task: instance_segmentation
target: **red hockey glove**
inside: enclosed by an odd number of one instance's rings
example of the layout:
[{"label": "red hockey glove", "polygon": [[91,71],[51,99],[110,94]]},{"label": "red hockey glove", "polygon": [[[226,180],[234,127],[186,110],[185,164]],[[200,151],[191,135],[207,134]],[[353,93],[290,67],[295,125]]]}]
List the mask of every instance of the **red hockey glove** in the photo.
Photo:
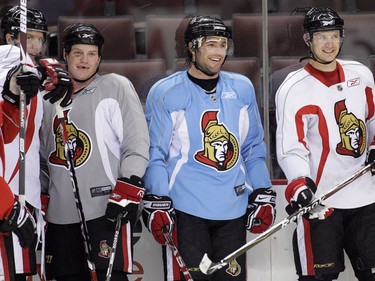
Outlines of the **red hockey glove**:
[{"label": "red hockey glove", "polygon": [[[307,177],[302,177],[296,179],[289,183],[285,191],[285,196],[289,204],[286,208],[286,212],[290,215],[299,209],[309,204],[315,198],[316,186],[314,182],[311,178]],[[319,219],[321,220],[326,218],[332,214],[333,209],[320,204],[303,216],[306,218],[311,219]]]},{"label": "red hockey glove", "polygon": [[375,143],[373,143],[369,146],[369,150],[367,160],[365,164],[367,165],[368,164],[372,163],[371,170],[372,175],[374,176],[375,174]]},{"label": "red hockey glove", "polygon": [[26,96],[26,106],[30,103],[31,98],[37,95],[39,91],[40,85],[40,78],[37,73],[36,69],[30,66],[17,65],[11,69],[8,73],[5,81],[3,87],[2,95],[3,99],[12,104],[19,106],[19,101],[20,89],[24,92]]},{"label": "red hockey glove", "polygon": [[314,194],[316,190],[316,186],[314,182],[311,178],[307,177],[300,177],[290,182],[287,186],[285,192],[285,197],[291,207],[286,207],[291,209],[286,211],[289,213],[295,211],[302,207],[304,207],[310,203],[314,198]]},{"label": "red hockey glove", "polygon": [[36,234],[36,224],[34,219],[25,206],[15,200],[13,208],[9,216],[1,226],[1,231],[8,232],[12,231],[18,236],[21,247],[26,248],[31,246],[35,241],[37,237]]},{"label": "red hockey glove", "polygon": [[43,58],[38,60],[38,64],[40,65],[39,69],[43,76],[42,78],[44,90],[48,92],[42,97],[46,100],[49,100],[52,104],[60,100],[61,100],[60,104],[63,108],[68,105],[72,102],[72,97],[74,92],[75,86],[73,81],[67,72],[63,68],[63,67],[57,60],[50,58]]},{"label": "red hockey glove", "polygon": [[140,201],[143,198],[145,191],[142,179],[134,175],[129,178],[121,178],[117,180],[115,187],[109,197],[107,205],[106,214],[107,219],[111,221],[115,221],[119,215],[123,215],[124,222],[130,221],[133,226],[135,224],[139,207]]},{"label": "red hockey glove", "polygon": [[175,211],[173,207],[173,203],[170,197],[166,196],[159,196],[151,194],[147,194],[143,199],[144,207],[142,216],[144,223],[147,228],[152,234],[154,238],[158,243],[165,246],[167,242],[163,234],[166,233],[172,234],[175,223],[176,218]]},{"label": "red hockey glove", "polygon": [[270,189],[261,188],[253,191],[249,197],[249,201],[246,214],[247,218],[246,227],[251,233],[259,234],[267,230],[274,222],[276,215],[276,192]]},{"label": "red hockey glove", "polygon": [[49,203],[49,199],[50,199],[49,195],[47,194],[42,193],[41,196],[41,212],[43,217],[44,223],[44,227],[46,230],[48,223],[48,221],[46,217],[46,213],[48,208]]}]

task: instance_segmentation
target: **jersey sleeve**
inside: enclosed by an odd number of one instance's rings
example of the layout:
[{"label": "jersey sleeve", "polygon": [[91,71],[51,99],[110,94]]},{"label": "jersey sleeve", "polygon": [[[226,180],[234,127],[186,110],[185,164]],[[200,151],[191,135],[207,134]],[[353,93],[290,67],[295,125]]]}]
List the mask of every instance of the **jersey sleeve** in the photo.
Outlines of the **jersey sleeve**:
[{"label": "jersey sleeve", "polygon": [[171,141],[173,124],[171,116],[165,106],[157,87],[151,89],[146,102],[146,118],[149,129],[150,141],[150,162],[147,168],[144,178],[147,192],[158,195],[169,195],[168,180],[168,175],[165,164],[169,154],[169,145]]},{"label": "jersey sleeve", "polygon": [[266,163],[266,155],[267,157],[266,146],[264,140],[264,130],[262,125],[257,103],[256,101],[255,94],[251,95],[250,103],[247,109],[247,113],[249,122],[247,135],[241,150],[247,172],[247,178],[251,185],[254,189],[261,188],[267,188],[272,186],[270,179],[269,172]]},{"label": "jersey sleeve", "polygon": [[276,119],[277,123],[276,140],[277,160],[287,179],[290,181],[298,177],[303,176],[311,177],[310,173],[308,144],[305,142],[305,138],[307,130],[307,116],[302,113],[298,113],[299,108],[295,98],[290,96],[291,95],[288,83],[284,83],[278,90],[276,94],[275,105],[276,103]]},{"label": "jersey sleeve", "polygon": [[1,193],[0,200],[0,220],[1,220],[7,217],[10,213],[12,209],[14,202],[14,197],[9,186],[8,185],[5,181],[3,177],[0,177],[0,195]]},{"label": "jersey sleeve", "polygon": [[7,102],[1,100],[0,104],[2,108],[3,116],[3,124],[2,128],[4,140],[5,145],[6,144],[10,143],[15,139],[19,132],[19,119],[20,121],[19,111],[18,107]]},{"label": "jersey sleeve", "polygon": [[[121,148],[122,153],[121,166],[121,175],[124,177],[128,177],[135,175],[139,177],[143,177],[149,160],[149,137],[143,109],[138,96],[134,88],[131,84],[129,80],[126,81],[122,88],[124,90],[123,95],[125,100],[121,105],[121,112],[123,120],[122,132],[121,133],[122,137]],[[114,127],[118,127],[114,123]]]}]

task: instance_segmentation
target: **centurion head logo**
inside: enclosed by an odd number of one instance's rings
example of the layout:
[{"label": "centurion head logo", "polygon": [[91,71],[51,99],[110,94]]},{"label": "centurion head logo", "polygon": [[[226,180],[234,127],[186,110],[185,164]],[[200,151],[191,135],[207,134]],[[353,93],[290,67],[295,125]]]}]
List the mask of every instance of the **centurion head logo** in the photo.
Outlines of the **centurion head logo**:
[{"label": "centurion head logo", "polygon": [[345,104],[345,100],[341,100],[335,104],[335,114],[337,125],[338,125],[341,139],[341,142],[337,144],[336,150],[338,154],[344,155],[348,155],[352,156],[356,158],[360,157],[364,153],[366,146],[366,130],[364,122],[356,117],[353,113],[348,112]]},{"label": "centurion head logo", "polygon": [[[49,161],[52,165],[56,165],[65,166],[68,170],[69,166],[65,149],[65,145],[69,145],[67,146],[74,151],[73,158],[74,166],[78,167],[84,164],[88,159],[90,155],[91,151],[91,142],[87,134],[83,131],[77,128],[77,126],[72,122],[70,122],[68,117],[69,109],[64,112],[64,125],[66,132],[63,131],[62,126],[59,122],[57,116],[55,117],[53,125],[53,130],[55,138],[55,150],[51,152],[49,157]],[[64,137],[63,133],[66,133],[67,142],[65,144]]]},{"label": "centurion head logo", "polygon": [[220,171],[230,170],[237,162],[239,155],[239,150],[238,143],[234,135],[229,132],[225,125],[219,123],[217,115],[218,115],[218,111],[207,111],[202,115],[201,122],[201,127],[203,134],[203,150],[196,152],[195,156],[195,160],[203,164],[214,168]]}]

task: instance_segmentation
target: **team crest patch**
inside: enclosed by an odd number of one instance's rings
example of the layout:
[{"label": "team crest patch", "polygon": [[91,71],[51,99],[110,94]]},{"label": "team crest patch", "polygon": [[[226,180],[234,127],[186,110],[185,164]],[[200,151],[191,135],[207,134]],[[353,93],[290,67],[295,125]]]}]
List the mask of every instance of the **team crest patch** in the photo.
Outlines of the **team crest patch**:
[{"label": "team crest patch", "polygon": [[237,163],[239,156],[239,147],[238,142],[234,135],[228,130],[224,124],[219,123],[217,115],[219,111],[207,111],[202,115],[201,122],[201,129],[203,133],[203,149],[195,153],[195,160],[207,166],[213,167],[219,171],[225,171],[230,169]]},{"label": "team crest patch", "polygon": [[111,253],[112,249],[106,242],[106,240],[102,240],[100,243],[99,248],[100,246],[100,252],[98,254],[99,257],[105,258],[109,258]]},{"label": "team crest patch", "polygon": [[236,260],[235,258],[234,260],[232,260],[228,265],[228,269],[227,267],[226,272],[230,275],[235,277],[240,275],[241,271],[241,267]]},{"label": "team crest patch", "polygon": [[74,166],[78,167],[84,164],[88,159],[90,155],[91,151],[91,142],[89,137],[86,132],[81,130],[72,122],[70,122],[68,116],[69,110],[64,110],[64,117],[65,115],[64,121],[65,129],[63,130],[61,125],[58,120],[57,116],[55,117],[53,125],[53,130],[55,138],[55,150],[51,152],[49,158],[49,162],[54,165],[58,165],[68,167],[67,156],[65,152],[64,141],[63,133],[64,135],[66,129],[67,146],[73,151],[73,158]]},{"label": "team crest patch", "polygon": [[335,109],[334,107],[336,121],[337,123],[340,135],[341,141],[337,144],[336,151],[338,154],[352,156],[356,158],[360,157],[365,151],[366,147],[366,128],[364,122],[356,117],[353,113],[349,112],[345,104],[345,100],[341,100],[335,104]]}]

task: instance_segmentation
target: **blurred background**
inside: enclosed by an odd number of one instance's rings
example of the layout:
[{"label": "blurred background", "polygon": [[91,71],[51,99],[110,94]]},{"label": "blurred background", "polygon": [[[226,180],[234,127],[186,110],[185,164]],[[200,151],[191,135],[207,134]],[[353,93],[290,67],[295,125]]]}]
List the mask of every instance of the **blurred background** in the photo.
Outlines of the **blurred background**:
[{"label": "blurred background", "polygon": [[[302,24],[305,11],[311,6],[328,6],[336,10],[345,21],[345,39],[340,58],[357,60],[374,70],[375,62],[375,38],[373,30],[375,26],[375,0],[220,0],[64,0],[28,0],[28,7],[41,10],[46,17],[49,27],[49,46],[47,55],[54,57],[62,61],[61,51],[61,42],[63,31],[68,24],[78,22],[92,23],[100,29],[106,39],[100,73],[115,72],[127,76],[133,83],[143,103],[152,84],[161,77],[184,68],[184,56],[183,35],[186,24],[182,19],[187,15],[205,14],[217,16],[233,29],[234,52],[223,65],[225,70],[239,72],[249,77],[253,83],[256,91],[259,108],[262,114],[267,146],[269,150],[269,166],[274,182],[284,182],[284,176],[277,164],[275,153],[275,114],[274,96],[278,87],[288,73],[304,65],[305,61],[299,60],[307,55],[306,47],[302,39]],[[19,1],[0,0],[0,19],[9,6],[18,5]]]}]

